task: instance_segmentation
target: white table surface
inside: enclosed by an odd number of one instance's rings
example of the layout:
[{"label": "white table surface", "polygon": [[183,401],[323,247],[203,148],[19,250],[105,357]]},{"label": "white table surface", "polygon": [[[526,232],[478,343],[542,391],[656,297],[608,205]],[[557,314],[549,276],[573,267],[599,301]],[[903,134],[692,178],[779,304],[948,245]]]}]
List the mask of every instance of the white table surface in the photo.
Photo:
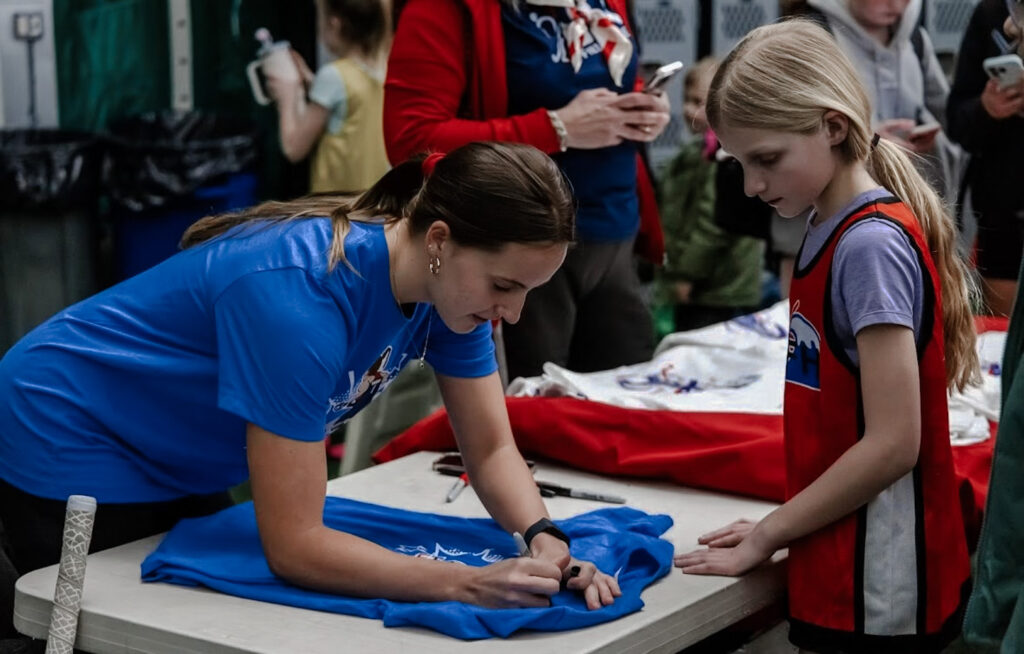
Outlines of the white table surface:
[{"label": "white table surface", "polygon": [[[248,600],[205,589],[140,582],[140,564],[162,539],[156,536],[91,555],[88,560],[76,647],[89,652],[218,653],[269,652],[407,652],[449,654],[467,651],[551,653],[584,652],[675,652],[781,599],[785,583],[784,555],[741,579],[683,575],[676,569],[643,591],[644,609],[623,618],[584,629],[555,633],[520,632],[507,639],[463,641],[421,628],[385,628],[380,621]],[[538,479],[625,496],[630,506],[652,513],[668,513],[676,524],[664,535],[680,552],[694,549],[698,535],[740,517],[758,519],[775,507],[772,503],[685,488],[669,483],[608,478],[541,462],[535,475]],[[437,453],[422,452],[328,482],[328,494],[413,510],[480,518],[487,514],[470,486],[450,505],[443,501],[454,479],[431,471],[430,465]],[[46,638],[57,565],[27,574],[17,581],[14,620],[18,630],[38,638]],[[564,518],[612,505],[557,496],[546,501],[553,518]]]}]

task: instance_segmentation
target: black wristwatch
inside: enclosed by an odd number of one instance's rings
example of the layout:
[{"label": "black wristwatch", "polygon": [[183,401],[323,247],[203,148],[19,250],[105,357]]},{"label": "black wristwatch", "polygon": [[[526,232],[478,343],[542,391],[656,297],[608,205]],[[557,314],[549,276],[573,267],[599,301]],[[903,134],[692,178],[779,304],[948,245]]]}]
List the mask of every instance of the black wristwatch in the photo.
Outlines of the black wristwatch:
[{"label": "black wristwatch", "polygon": [[528,528],[523,536],[525,542],[529,548],[534,537],[542,532],[548,533],[570,545],[570,538],[549,519],[545,517],[540,519]]}]

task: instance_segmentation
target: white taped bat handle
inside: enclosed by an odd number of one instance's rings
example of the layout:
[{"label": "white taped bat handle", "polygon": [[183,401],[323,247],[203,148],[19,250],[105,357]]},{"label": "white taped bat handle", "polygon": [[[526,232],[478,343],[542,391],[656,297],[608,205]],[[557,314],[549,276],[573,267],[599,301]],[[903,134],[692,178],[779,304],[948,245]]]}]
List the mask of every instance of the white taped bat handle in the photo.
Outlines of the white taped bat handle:
[{"label": "white taped bat handle", "polygon": [[96,498],[80,495],[73,495],[68,498],[65,518],[61,556],[57,578],[46,649],[46,654],[72,654],[77,630],[78,617],[84,585],[86,561],[95,519],[96,507]]}]

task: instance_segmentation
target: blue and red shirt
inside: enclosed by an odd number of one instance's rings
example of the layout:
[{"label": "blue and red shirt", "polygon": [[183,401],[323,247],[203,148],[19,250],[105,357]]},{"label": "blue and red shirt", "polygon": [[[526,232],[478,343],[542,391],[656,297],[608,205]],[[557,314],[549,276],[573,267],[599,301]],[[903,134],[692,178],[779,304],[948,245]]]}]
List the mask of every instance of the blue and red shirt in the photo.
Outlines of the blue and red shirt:
[{"label": "blue and red shirt", "polygon": [[835,262],[843,235],[862,221],[885,220],[905,235],[922,271],[923,300],[917,339],[921,405],[921,443],[917,466],[859,510],[789,545],[790,639],[805,649],[882,652],[938,649],[958,632],[961,607],[969,576],[966,542],[953,470],[949,433],[940,282],[920,225],[905,204],[890,196],[868,201],[841,220],[809,263],[795,271],[790,297],[791,313],[784,413],[788,498],[810,485],[864,435],[865,424],[859,365],[849,356],[838,333],[834,310]]}]

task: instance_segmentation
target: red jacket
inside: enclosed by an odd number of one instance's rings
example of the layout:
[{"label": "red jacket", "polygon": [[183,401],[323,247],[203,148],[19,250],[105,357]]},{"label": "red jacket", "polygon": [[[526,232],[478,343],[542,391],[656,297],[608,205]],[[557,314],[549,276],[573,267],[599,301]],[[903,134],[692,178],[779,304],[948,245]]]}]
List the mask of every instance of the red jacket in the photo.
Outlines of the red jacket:
[{"label": "red jacket", "polygon": [[[558,138],[543,107],[523,115],[509,117],[504,37],[501,21],[501,6],[499,0],[409,0],[402,8],[388,64],[383,115],[385,143],[391,162],[402,161],[415,153],[429,150],[445,152],[470,142],[485,140],[508,141],[530,144],[547,153],[559,152]],[[638,193],[641,217],[637,248],[640,253],[658,265],[662,262],[664,246],[653,188],[642,162],[638,156]],[[608,6],[626,20],[627,14],[624,0],[608,0]]]}]

